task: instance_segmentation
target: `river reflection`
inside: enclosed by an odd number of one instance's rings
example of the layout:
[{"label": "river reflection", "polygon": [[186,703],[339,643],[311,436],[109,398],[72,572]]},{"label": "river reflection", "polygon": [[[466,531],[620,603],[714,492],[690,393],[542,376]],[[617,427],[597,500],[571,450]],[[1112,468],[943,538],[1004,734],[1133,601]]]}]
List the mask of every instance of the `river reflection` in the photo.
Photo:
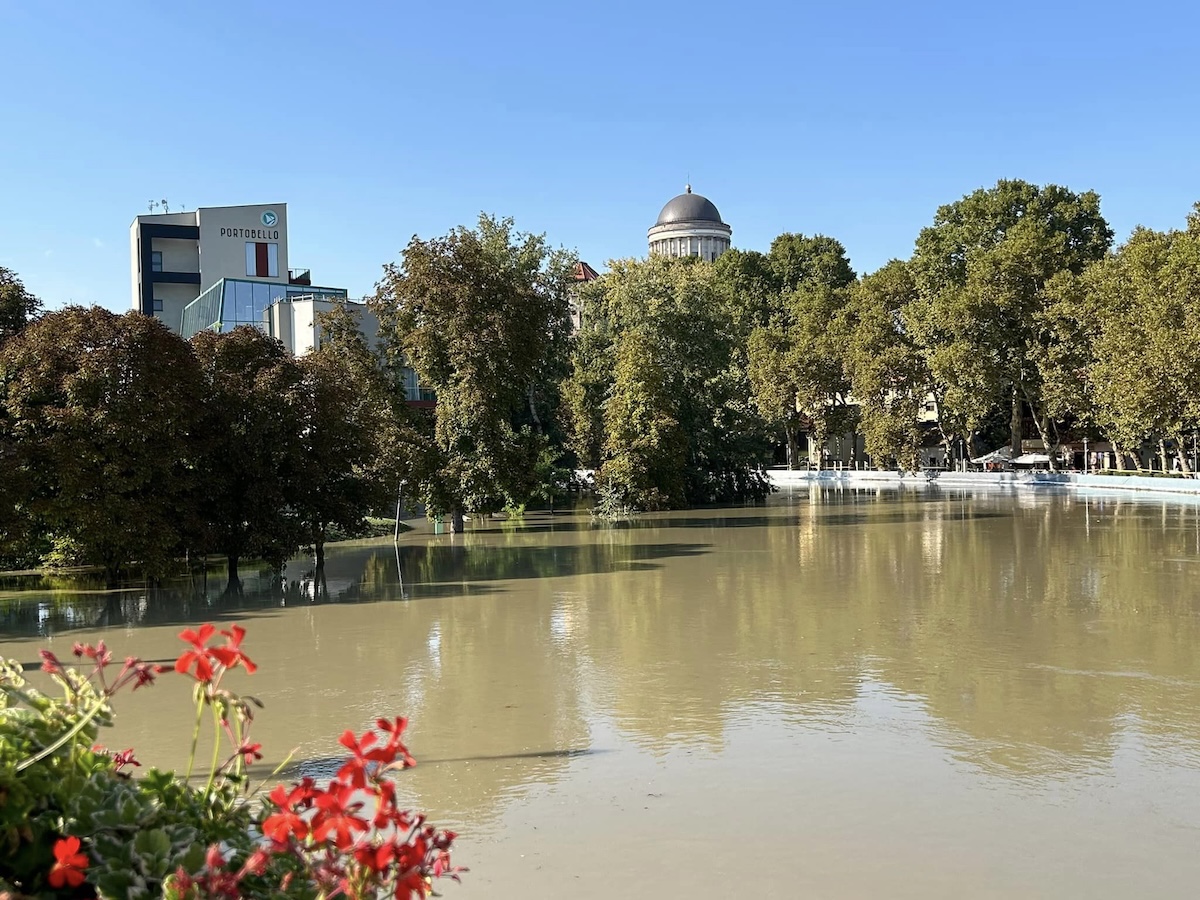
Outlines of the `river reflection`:
[{"label": "river reflection", "polygon": [[[339,732],[390,712],[410,715],[418,766],[404,780],[411,800],[467,834],[466,857],[484,871],[475,893],[520,880],[521,896],[600,896],[602,864],[586,851],[597,842],[625,853],[647,891],[724,897],[716,881],[696,877],[727,835],[707,817],[765,828],[766,849],[803,842],[816,856],[750,875],[728,861],[742,886],[769,896],[793,896],[802,885],[819,896],[1083,896],[1171,895],[1199,875],[1200,815],[1193,802],[1200,787],[1200,603],[1193,586],[1200,567],[1200,507],[1171,501],[1037,494],[830,490],[781,494],[762,506],[646,516],[622,526],[596,525],[586,515],[529,517],[522,525],[487,523],[459,538],[418,530],[401,539],[330,547],[324,584],[313,584],[307,560],[289,563],[284,584],[252,578],[242,598],[224,596],[222,572],[157,589],[111,592],[70,581],[0,584],[1,653],[30,663],[38,646],[103,636],[116,651],[166,659],[177,653],[179,625],[209,620],[241,620],[261,672],[245,682],[268,705],[255,729],[276,763],[294,746],[302,771],[327,772]],[[187,685],[166,680],[121,702],[113,744],[136,745],[144,761],[179,766],[186,751]],[[664,841],[673,876],[664,875],[645,844]],[[1063,845],[1057,858],[1036,856],[1056,834]],[[850,864],[865,851],[877,867]]]}]

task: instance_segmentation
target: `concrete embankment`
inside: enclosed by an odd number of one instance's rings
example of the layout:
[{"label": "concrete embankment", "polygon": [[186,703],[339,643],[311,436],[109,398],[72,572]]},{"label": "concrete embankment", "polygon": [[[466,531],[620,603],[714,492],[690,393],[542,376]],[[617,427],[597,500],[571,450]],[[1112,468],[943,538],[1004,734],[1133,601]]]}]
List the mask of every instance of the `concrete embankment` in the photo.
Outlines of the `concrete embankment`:
[{"label": "concrete embankment", "polygon": [[877,488],[890,486],[894,487],[917,488],[930,486],[963,489],[1014,489],[1065,488],[1082,490],[1147,492],[1193,496],[1200,496],[1200,480],[1188,478],[1159,478],[1143,476],[1089,475],[1077,473],[1023,472],[972,472],[930,471],[902,474],[893,471],[847,470],[794,470],[773,469],[768,471],[770,482],[778,489],[783,489],[821,485],[838,485]]}]

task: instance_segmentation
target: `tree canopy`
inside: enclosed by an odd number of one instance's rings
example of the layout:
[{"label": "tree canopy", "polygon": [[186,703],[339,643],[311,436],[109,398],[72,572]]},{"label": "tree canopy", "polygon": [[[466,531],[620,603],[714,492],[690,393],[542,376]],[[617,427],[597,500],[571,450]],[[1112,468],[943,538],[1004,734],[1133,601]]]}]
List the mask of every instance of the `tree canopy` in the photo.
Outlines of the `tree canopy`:
[{"label": "tree canopy", "polygon": [[566,370],[569,327],[568,289],[575,259],[569,252],[549,249],[543,236],[516,232],[512,220],[482,216],[474,229],[460,227],[441,237],[425,240],[414,237],[404,251],[400,264],[389,264],[371,302],[394,355],[401,355],[415,370],[422,383],[436,391],[434,446],[437,458],[423,495],[432,512],[450,515],[452,528],[459,531],[464,511],[484,513],[522,502],[536,490],[537,463],[546,443],[541,438],[557,404],[557,382]]}]

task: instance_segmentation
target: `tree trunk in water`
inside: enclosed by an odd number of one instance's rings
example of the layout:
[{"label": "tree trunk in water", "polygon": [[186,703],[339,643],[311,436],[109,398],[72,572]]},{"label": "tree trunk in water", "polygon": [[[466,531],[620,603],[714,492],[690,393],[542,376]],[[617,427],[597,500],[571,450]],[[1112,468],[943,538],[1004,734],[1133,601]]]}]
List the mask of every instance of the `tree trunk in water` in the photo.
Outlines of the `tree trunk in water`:
[{"label": "tree trunk in water", "polygon": [[1168,456],[1166,448],[1165,441],[1160,439],[1158,443],[1160,459],[1163,473],[1169,472]]},{"label": "tree trunk in water", "polygon": [[796,431],[794,425],[788,424],[785,428],[786,451],[787,467],[789,471],[794,470],[796,466],[796,461],[798,454],[798,450],[796,438]]},{"label": "tree trunk in water", "polygon": [[464,514],[462,508],[456,508],[451,511],[450,520],[450,534],[461,534],[464,530]]},{"label": "tree trunk in water", "polygon": [[228,581],[227,592],[241,594],[241,585],[238,568],[239,564],[239,556],[235,554],[227,555]]},{"label": "tree trunk in water", "polygon": [[323,572],[325,563],[325,553],[324,549],[325,537],[325,530],[322,528],[317,531],[317,538],[315,544],[315,566],[318,573]]},{"label": "tree trunk in water", "polygon": [[1010,426],[1010,444],[1012,460],[1016,460],[1023,453],[1022,414],[1020,396],[1016,385],[1013,385]]},{"label": "tree trunk in water", "polygon": [[1191,475],[1192,471],[1189,460],[1185,452],[1183,439],[1179,438],[1176,442],[1176,454],[1181,468],[1181,472],[1186,475]]},{"label": "tree trunk in water", "polygon": [[1124,454],[1120,447],[1113,441],[1113,451],[1115,467],[1118,472],[1122,472],[1126,471]]}]

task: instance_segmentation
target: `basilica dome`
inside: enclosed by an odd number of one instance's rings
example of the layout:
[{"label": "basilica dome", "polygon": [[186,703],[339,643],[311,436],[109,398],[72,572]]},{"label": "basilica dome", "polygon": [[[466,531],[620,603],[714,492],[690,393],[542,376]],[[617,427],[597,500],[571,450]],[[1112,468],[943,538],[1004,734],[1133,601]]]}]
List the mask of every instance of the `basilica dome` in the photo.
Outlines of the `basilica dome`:
[{"label": "basilica dome", "polygon": [[689,185],[687,191],[671,199],[663,208],[658,217],[656,225],[661,225],[693,221],[704,221],[722,223],[719,212],[714,204],[709,200],[701,195],[692,193]]},{"label": "basilica dome", "polygon": [[649,253],[675,257],[694,256],[712,262],[731,246],[731,227],[723,222],[715,205],[708,199],[693,192],[688,184],[685,192],[671,199],[662,209],[655,224],[648,231]]}]

